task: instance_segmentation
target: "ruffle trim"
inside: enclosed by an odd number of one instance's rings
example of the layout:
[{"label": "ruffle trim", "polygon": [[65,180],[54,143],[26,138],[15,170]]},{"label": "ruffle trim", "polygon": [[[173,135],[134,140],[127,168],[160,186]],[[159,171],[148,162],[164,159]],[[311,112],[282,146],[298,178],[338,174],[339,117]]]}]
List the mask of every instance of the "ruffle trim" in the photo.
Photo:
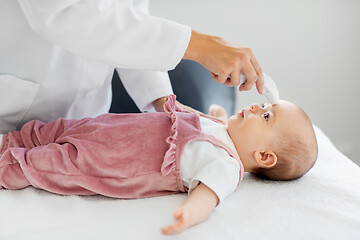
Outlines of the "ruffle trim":
[{"label": "ruffle trim", "polygon": [[177,129],[177,119],[176,112],[182,112],[181,108],[176,105],[176,97],[175,95],[171,95],[165,98],[166,101],[163,107],[163,108],[165,112],[170,118],[172,123],[171,130],[171,134],[166,140],[166,141],[169,145],[169,149],[167,150],[165,154],[163,163],[161,167],[161,172],[164,177],[176,169],[176,163],[175,165],[176,157],[176,148],[177,134],[178,136]]}]

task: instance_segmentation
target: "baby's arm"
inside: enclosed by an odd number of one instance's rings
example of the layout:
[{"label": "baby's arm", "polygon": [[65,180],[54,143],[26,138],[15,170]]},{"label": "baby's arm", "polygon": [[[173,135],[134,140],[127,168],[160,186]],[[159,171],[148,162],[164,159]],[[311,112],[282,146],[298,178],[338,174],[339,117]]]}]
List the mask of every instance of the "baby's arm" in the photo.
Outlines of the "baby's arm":
[{"label": "baby's arm", "polygon": [[190,194],[184,204],[173,212],[173,216],[176,221],[172,224],[167,226],[161,229],[163,234],[167,235],[179,233],[187,228],[203,221],[209,217],[213,210],[219,202],[217,195],[209,188],[204,184],[200,183]]},{"label": "baby's arm", "polygon": [[[192,113],[197,113],[201,116],[207,118],[220,121],[221,122],[225,124],[227,123],[227,119],[225,110],[224,109],[225,115],[225,120],[226,118],[225,122],[223,117],[221,117],[219,118],[214,115],[209,114],[209,115],[206,114],[192,108],[188,106],[184,105],[178,101],[176,101],[176,105],[180,107],[183,112]],[[166,101],[165,98],[167,97],[162,97],[152,102],[153,106],[157,112],[161,112],[164,111],[163,108],[163,106]],[[217,106],[221,108],[223,107]]]}]

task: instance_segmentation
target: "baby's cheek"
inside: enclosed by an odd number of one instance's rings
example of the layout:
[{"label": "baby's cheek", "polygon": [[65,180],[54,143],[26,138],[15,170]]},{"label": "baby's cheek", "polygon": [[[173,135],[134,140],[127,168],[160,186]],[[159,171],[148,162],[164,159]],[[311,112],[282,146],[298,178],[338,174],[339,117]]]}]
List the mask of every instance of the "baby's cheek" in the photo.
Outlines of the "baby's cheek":
[{"label": "baby's cheek", "polygon": [[260,139],[263,135],[264,130],[262,126],[261,125],[256,123],[255,121],[251,122],[250,121],[242,126],[241,127],[241,132],[248,140],[248,141]]}]

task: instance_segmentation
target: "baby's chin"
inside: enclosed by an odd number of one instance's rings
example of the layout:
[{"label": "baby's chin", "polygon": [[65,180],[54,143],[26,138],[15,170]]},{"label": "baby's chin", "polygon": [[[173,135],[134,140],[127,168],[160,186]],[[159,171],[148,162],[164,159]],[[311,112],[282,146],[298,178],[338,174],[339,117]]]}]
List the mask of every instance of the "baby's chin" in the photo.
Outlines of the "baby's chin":
[{"label": "baby's chin", "polygon": [[243,120],[243,117],[238,114],[236,114],[232,116],[228,119],[227,126],[227,127],[231,126],[230,127],[233,125],[238,124]]}]

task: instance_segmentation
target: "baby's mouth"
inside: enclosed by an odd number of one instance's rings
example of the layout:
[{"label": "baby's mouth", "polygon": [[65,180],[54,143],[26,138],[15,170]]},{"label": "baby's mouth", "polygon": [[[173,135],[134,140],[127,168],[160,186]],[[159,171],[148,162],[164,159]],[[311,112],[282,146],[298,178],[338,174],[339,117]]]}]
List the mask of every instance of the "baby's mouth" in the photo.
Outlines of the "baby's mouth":
[{"label": "baby's mouth", "polygon": [[243,109],[239,111],[238,114],[239,115],[243,117],[244,119],[244,111],[245,113],[244,109]]}]

